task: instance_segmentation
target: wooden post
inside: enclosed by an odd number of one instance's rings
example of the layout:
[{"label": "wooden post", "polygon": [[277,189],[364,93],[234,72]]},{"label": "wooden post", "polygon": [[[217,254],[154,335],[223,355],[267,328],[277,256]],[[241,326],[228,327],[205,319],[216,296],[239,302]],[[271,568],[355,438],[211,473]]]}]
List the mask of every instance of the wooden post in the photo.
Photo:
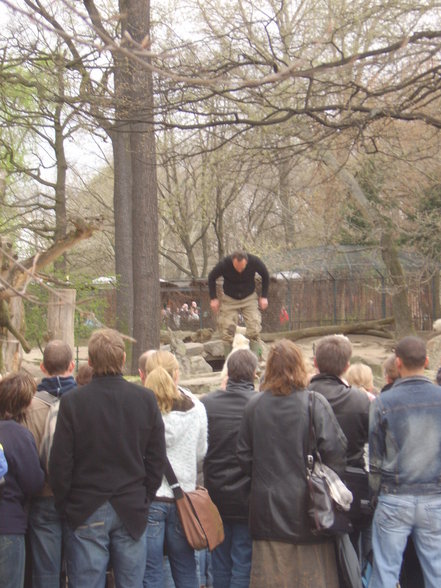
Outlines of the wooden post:
[{"label": "wooden post", "polygon": [[57,339],[61,340],[70,345],[73,352],[74,348],[74,318],[75,310],[76,290],[72,289],[59,289],[50,293],[48,305],[48,334],[50,340]]},{"label": "wooden post", "polygon": [[[8,330],[6,334],[6,339],[4,349],[4,367],[6,372],[17,371],[20,369],[23,355],[23,349],[16,337]],[[24,313],[23,299],[19,296],[16,296],[10,299],[8,306],[11,323],[19,333],[23,331]]]}]

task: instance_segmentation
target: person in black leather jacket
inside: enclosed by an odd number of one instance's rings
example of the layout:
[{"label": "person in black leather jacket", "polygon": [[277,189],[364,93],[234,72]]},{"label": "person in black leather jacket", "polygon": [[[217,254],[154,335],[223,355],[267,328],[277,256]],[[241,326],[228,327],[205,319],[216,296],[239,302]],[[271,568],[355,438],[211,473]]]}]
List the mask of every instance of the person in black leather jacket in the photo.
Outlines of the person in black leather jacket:
[{"label": "person in black leather jacket", "polygon": [[[262,388],[264,392],[253,397],[246,407],[238,439],[237,454],[241,467],[251,483],[249,521],[253,545],[252,566],[250,588],[263,588],[274,586],[292,588],[311,586],[318,588],[338,588],[338,581],[333,540],[313,535],[308,517],[308,496],[306,476],[306,457],[309,434],[309,392],[306,387],[308,379],[305,364],[300,350],[292,341],[280,340],[273,345],[269,354]],[[344,471],[347,442],[329,404],[321,394],[316,393],[313,421],[322,461],[338,473]]]},{"label": "person in black leather jacket", "polygon": [[251,564],[252,543],[248,528],[248,512],[247,493],[249,480],[243,473],[236,456],[236,444],[243,413],[248,401],[256,395],[254,386],[257,364],[257,357],[250,350],[240,349],[231,354],[227,362],[228,378],[226,390],[221,389],[200,398],[207,411],[209,432],[208,449],[204,463],[204,482],[222,517],[226,540],[212,552],[213,588],[248,588]]}]

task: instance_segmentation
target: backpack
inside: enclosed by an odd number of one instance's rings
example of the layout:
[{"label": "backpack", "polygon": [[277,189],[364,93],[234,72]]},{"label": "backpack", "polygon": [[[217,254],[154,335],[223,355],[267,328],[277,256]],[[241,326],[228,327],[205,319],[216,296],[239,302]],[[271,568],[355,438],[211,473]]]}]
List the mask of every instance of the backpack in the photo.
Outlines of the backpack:
[{"label": "backpack", "polygon": [[42,439],[39,452],[40,460],[47,474],[49,461],[58,414],[60,401],[60,398],[53,395],[45,391],[37,391],[36,396],[50,407],[46,417]]}]

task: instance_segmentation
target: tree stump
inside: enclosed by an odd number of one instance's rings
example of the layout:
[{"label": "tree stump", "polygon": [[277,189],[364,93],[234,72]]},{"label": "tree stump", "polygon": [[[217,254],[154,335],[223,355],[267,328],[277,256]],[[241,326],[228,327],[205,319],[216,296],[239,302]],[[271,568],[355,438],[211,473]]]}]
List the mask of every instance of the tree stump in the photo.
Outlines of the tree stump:
[{"label": "tree stump", "polygon": [[50,293],[48,305],[48,332],[49,340],[59,339],[68,344],[74,350],[74,316],[75,310],[76,290],[72,289],[58,289]]}]

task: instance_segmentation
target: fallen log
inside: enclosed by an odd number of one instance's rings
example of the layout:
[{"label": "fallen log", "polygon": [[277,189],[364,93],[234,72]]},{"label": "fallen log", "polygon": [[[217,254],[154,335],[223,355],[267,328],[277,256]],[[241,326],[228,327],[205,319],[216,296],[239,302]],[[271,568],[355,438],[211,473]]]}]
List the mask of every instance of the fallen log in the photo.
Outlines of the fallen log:
[{"label": "fallen log", "polygon": [[264,342],[270,342],[277,339],[286,338],[294,341],[305,338],[312,337],[320,337],[335,334],[356,334],[373,335],[390,339],[394,338],[393,334],[384,327],[394,326],[394,317],[389,317],[384,319],[346,324],[311,327],[296,330],[270,333],[261,333],[261,337]]}]

